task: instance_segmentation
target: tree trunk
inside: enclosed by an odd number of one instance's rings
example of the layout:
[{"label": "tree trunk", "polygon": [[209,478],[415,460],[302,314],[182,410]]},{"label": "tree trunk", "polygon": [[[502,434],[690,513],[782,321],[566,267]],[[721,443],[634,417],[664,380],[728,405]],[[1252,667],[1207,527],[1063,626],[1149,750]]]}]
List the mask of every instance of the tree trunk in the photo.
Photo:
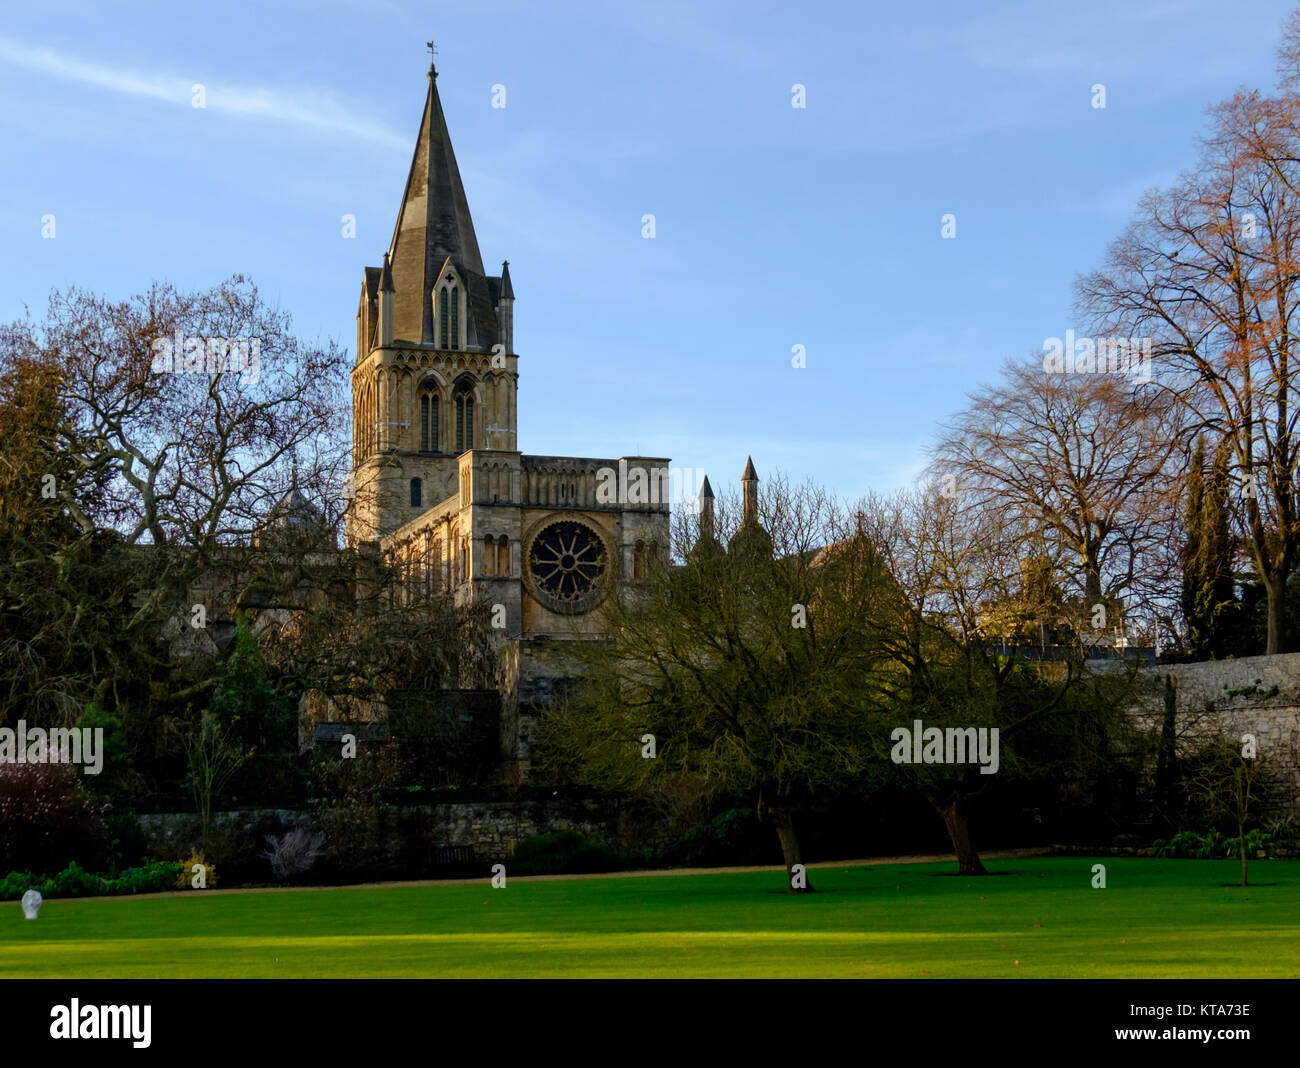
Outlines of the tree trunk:
[{"label": "tree trunk", "polygon": [[1242,871],[1241,878],[1241,886],[1245,888],[1248,884],[1248,860],[1246,852],[1244,822],[1240,817],[1238,823],[1238,845]]},{"label": "tree trunk", "polygon": [[779,802],[775,805],[769,804],[765,797],[760,794],[758,805],[758,816],[761,822],[770,824],[777,834],[781,847],[787,874],[787,887],[793,893],[810,893],[814,890],[807,876],[806,867],[803,863],[797,834],[790,809]]},{"label": "tree trunk", "polygon": [[1270,655],[1285,652],[1284,615],[1286,582],[1284,576],[1279,582],[1266,582],[1267,602],[1267,643],[1265,654]]},{"label": "tree trunk", "polygon": [[1157,812],[1169,831],[1175,830],[1178,815],[1175,811],[1176,796],[1174,787],[1176,775],[1176,732],[1177,678],[1169,673],[1166,677],[1164,709],[1158,753],[1155,788]]},{"label": "tree trunk", "polygon": [[969,825],[969,817],[964,798],[958,793],[951,802],[944,804],[937,795],[927,790],[924,795],[942,818],[956,854],[959,867],[958,874],[963,876],[972,875],[986,875],[987,873],[977,852],[973,845]]},{"label": "tree trunk", "polygon": [[1084,568],[1086,609],[1090,614],[1096,604],[1102,601],[1103,591],[1099,558],[1100,543],[1086,543],[1081,555]]}]

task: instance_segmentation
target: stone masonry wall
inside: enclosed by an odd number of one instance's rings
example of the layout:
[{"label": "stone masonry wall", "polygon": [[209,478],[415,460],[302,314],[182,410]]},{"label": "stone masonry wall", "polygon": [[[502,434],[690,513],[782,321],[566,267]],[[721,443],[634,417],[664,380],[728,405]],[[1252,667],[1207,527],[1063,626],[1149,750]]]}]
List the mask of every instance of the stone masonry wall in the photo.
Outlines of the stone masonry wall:
[{"label": "stone masonry wall", "polygon": [[1289,793],[1284,802],[1284,811],[1300,816],[1300,653],[1295,653],[1183,664],[1157,665],[1144,669],[1153,686],[1138,711],[1138,717],[1149,728],[1159,729],[1163,706],[1163,682],[1166,675],[1174,675],[1177,685],[1177,725],[1180,749],[1191,748],[1198,737],[1218,730],[1239,738],[1247,732],[1256,736],[1258,752],[1275,760],[1289,784]]},{"label": "stone masonry wall", "polygon": [[[590,799],[495,801],[398,806],[380,805],[371,822],[369,836],[386,865],[403,868],[403,878],[417,878],[435,874],[430,857],[434,849],[447,846],[473,846],[477,858],[487,863],[508,860],[518,843],[531,836],[569,829],[612,843],[635,835],[642,841],[656,836],[656,828],[637,821],[639,816],[615,802]],[[317,830],[316,815],[307,811],[263,809],[213,813],[209,839],[241,842],[258,851],[264,848],[266,834],[278,834],[299,823]],[[186,856],[200,841],[199,819],[190,812],[140,815],[141,826],[157,856],[174,858]]]}]

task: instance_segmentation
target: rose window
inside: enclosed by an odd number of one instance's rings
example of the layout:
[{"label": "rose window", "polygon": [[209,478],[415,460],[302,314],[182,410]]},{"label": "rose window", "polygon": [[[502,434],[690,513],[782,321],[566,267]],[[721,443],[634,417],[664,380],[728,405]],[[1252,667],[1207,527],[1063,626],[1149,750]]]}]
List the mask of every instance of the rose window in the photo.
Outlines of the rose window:
[{"label": "rose window", "polygon": [[554,612],[573,615],[589,612],[604,599],[606,574],[609,566],[609,550],[602,535],[585,523],[572,520],[557,520],[541,524],[526,542],[525,583],[535,599]]}]

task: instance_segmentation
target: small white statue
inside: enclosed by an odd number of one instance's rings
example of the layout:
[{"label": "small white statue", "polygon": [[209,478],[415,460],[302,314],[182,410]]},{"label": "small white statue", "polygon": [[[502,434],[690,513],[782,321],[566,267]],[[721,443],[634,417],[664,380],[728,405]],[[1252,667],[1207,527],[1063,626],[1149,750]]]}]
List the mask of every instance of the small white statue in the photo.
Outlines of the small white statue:
[{"label": "small white statue", "polygon": [[30,888],[22,897],[21,903],[26,919],[33,920],[37,918],[40,909],[43,902],[43,898],[40,892]]}]

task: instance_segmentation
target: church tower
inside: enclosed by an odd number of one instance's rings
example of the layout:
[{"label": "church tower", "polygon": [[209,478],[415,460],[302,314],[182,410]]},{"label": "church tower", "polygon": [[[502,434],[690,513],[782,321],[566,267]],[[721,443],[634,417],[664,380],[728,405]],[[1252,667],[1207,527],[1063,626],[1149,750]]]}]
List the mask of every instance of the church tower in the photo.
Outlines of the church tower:
[{"label": "church tower", "polygon": [[[610,612],[620,599],[633,597],[668,550],[672,474],[667,457],[522,455],[517,439],[517,360],[513,340],[514,290],[506,261],[499,276],[486,276],[431,65],[424,112],[393,236],[379,266],[365,268],[357,320],[357,361],[352,373],[354,451],[347,528],[348,545],[371,551],[395,569],[394,597],[409,605],[449,593],[456,604],[483,603],[491,609],[492,679],[467,666],[450,684],[476,709],[467,722],[495,739],[495,758],[513,775],[526,773],[537,717],[573,685],[584,669],[575,644],[607,635]],[[434,701],[445,708],[450,688]]]},{"label": "church tower", "polygon": [[470,450],[499,451],[507,467],[517,467],[517,357],[513,349],[513,290],[506,262],[499,276],[486,276],[436,84],[437,73],[431,63],[420,128],[393,235],[380,267],[365,267],[357,317],[357,357],[352,376],[354,450],[347,516],[348,545],[376,541],[459,491],[460,456]]}]

